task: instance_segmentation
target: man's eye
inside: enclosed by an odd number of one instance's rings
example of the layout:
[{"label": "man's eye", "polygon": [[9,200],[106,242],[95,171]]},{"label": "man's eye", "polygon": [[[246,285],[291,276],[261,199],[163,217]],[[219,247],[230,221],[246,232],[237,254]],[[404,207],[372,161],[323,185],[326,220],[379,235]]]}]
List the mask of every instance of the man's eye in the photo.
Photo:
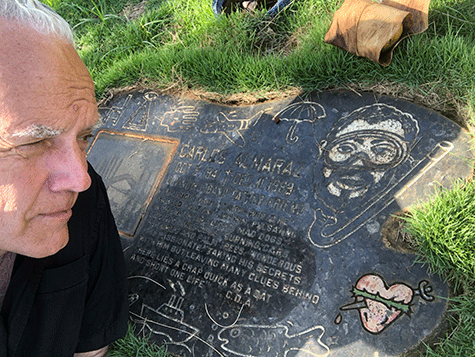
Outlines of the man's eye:
[{"label": "man's eye", "polygon": [[39,155],[43,153],[50,147],[51,147],[51,141],[48,139],[42,139],[42,140],[26,143],[18,146],[14,148],[15,152],[21,156],[26,158],[29,157]]},{"label": "man's eye", "polygon": [[94,135],[92,134],[88,134],[79,137],[78,140],[82,149],[85,150],[90,143],[94,137]]}]

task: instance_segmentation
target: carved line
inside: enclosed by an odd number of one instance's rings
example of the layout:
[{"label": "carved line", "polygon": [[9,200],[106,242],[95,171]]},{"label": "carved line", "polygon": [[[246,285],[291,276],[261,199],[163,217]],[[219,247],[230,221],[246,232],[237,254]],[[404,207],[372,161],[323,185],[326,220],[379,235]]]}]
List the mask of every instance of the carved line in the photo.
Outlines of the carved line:
[{"label": "carved line", "polygon": [[[229,122],[235,126],[230,130],[219,130],[219,125],[217,125],[215,129],[209,132],[206,127],[200,129],[200,132],[206,134],[220,134],[226,137],[226,139],[236,146],[243,147],[245,146],[246,142],[245,138],[241,132],[249,129],[257,124],[261,117],[264,112],[270,109],[262,110],[255,114],[249,119],[232,119],[228,118],[226,114],[222,112],[219,112],[216,117],[217,122],[211,122],[211,124],[217,124]],[[237,135],[240,140],[241,141],[233,139],[233,135]],[[224,117],[224,121],[220,121],[220,117]],[[230,113],[233,114],[234,112]]]},{"label": "carved line", "polygon": [[[122,106],[118,107],[119,106],[114,106],[110,107],[106,114],[104,116],[104,124],[106,124],[110,121],[111,121],[113,126],[115,127],[120,120],[122,116],[124,108],[128,105],[128,103],[132,97],[131,93],[126,98]],[[107,99],[112,100],[113,95],[111,95],[111,97]]]},{"label": "carved line", "polygon": [[[123,129],[128,129],[145,132],[147,129],[150,116],[151,103],[159,96],[154,92],[148,92],[143,95],[144,102],[139,105],[139,106],[129,118],[122,126]],[[140,116],[139,123],[133,121]],[[143,112],[141,116],[139,115],[143,108]],[[155,95],[155,97],[152,96]]]},{"label": "carved line", "polygon": [[128,279],[137,278],[141,278],[151,281],[165,290],[167,290],[165,286],[162,285],[156,281],[150,278],[149,277],[136,275],[137,276],[132,276],[128,277]]},{"label": "carved line", "polygon": [[[143,317],[132,312],[129,312],[133,315],[143,320],[142,323],[146,323],[148,321],[152,322],[157,325],[181,332],[191,335],[191,338],[195,338],[211,348],[212,349],[222,357],[226,357],[215,348],[204,340],[197,336],[185,330],[184,330],[170,326],[156,322],[152,320],[149,320]],[[169,343],[167,344],[172,344],[181,345],[183,344],[180,343]],[[147,327],[152,331],[153,334],[153,331],[147,323]],[[186,348],[191,351],[189,347],[185,345],[183,345]]]},{"label": "carved line", "polygon": [[[294,103],[287,106],[276,114],[273,118],[273,122],[282,121],[288,121],[292,122],[291,126],[288,131],[286,137],[286,141],[288,144],[292,144],[296,143],[299,139],[299,137],[295,135],[296,130],[299,123],[306,122],[314,123],[316,120],[321,119],[326,117],[326,112],[323,106],[320,103],[303,101],[302,102]],[[281,117],[286,111],[290,111],[292,115],[299,107],[306,105],[314,105],[319,107],[322,111],[322,115],[318,115],[312,119],[307,119],[293,118]]]},{"label": "carved line", "polygon": [[222,328],[227,328],[235,325],[236,323],[239,319],[241,314],[244,307],[244,305],[242,305],[239,312],[237,317],[236,317],[235,321],[228,326],[225,326],[220,324],[213,319],[208,310],[207,303],[204,304],[204,305],[206,313],[211,321],[216,325]]},{"label": "carved line", "polygon": [[[325,332],[325,327],[318,325],[319,326],[314,326],[304,331],[294,334],[288,335],[288,327],[284,325],[268,326],[270,325],[238,325],[236,326],[247,328],[255,328],[264,329],[277,328],[281,328],[285,330],[284,336],[289,339],[308,334],[316,329],[320,329],[321,333],[317,340],[318,344],[323,347],[327,352],[323,355],[317,355],[313,354],[313,352],[299,349],[300,348],[290,348],[285,352],[284,356],[287,356],[288,353],[292,351],[303,351],[312,353],[315,357],[327,357],[330,352],[330,348],[323,343],[321,339]],[[239,356],[246,357],[257,357],[255,356],[241,353],[230,349],[225,347],[230,341],[229,339],[220,337],[220,333],[225,330],[221,330],[218,334],[218,339],[224,343],[221,344],[221,348],[228,352],[232,353]]]}]

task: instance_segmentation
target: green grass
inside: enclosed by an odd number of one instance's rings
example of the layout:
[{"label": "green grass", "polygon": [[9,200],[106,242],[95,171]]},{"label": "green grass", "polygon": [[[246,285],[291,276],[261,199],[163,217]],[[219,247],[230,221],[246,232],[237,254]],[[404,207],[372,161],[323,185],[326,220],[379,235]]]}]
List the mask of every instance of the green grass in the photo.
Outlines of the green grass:
[{"label": "green grass", "polygon": [[437,348],[430,348],[425,356],[475,356],[475,180],[464,183],[460,181],[455,183],[453,189],[449,191],[440,190],[433,199],[417,208],[412,209],[406,218],[406,226],[423,260],[428,263],[434,272],[446,277],[453,284],[456,297],[452,299],[451,309],[454,314],[451,318],[455,328]]},{"label": "green grass", "polygon": [[475,181],[469,181],[466,185],[456,182],[452,191],[441,191],[436,194],[435,198],[419,207],[411,210],[410,214],[407,220],[409,232],[417,239],[418,249],[427,261],[436,269],[436,273],[445,275],[451,280],[455,282],[456,288],[475,289]]},{"label": "green grass", "polygon": [[95,80],[98,98],[112,88],[139,84],[163,90],[168,88],[202,90],[225,94],[244,93],[263,98],[269,92],[297,90],[306,91],[341,86],[355,86],[367,88],[383,82],[386,91],[411,93],[422,101],[433,97],[448,117],[463,116],[466,122],[472,121],[475,104],[475,8],[472,0],[433,0],[430,9],[429,28],[425,33],[405,39],[396,49],[393,61],[387,68],[347,53],[322,41],[334,13],[343,0],[296,0],[273,20],[265,19],[265,9],[255,13],[235,12],[228,16],[214,16],[211,7],[212,0],[150,0],[143,2],[145,11],[138,19],[130,15],[130,6],[139,4],[139,0],[48,0],[49,4],[74,26],[79,51]]},{"label": "green grass", "polygon": [[[336,9],[342,4],[343,0],[296,0],[272,21],[265,17],[265,9],[255,13],[235,12],[227,16],[214,16],[211,7],[212,0],[111,0],[43,0],[57,11],[74,27],[78,51],[90,70],[96,85],[98,100],[113,88],[136,85],[162,90],[189,90],[205,92],[225,100],[227,96],[263,99],[287,92],[321,90],[336,87],[373,90],[379,93],[393,95],[429,106],[468,128],[475,128],[475,4],[473,0],[432,0],[429,13],[429,28],[424,33],[404,39],[395,50],[392,64],[384,67],[324,43],[323,39]],[[426,356],[456,356],[475,357],[475,199],[475,184],[470,182],[466,185],[459,184],[451,192],[440,192],[434,200],[412,211],[407,220],[408,229],[415,237],[421,257],[435,271],[447,277],[461,293],[453,299],[455,329],[441,342],[427,351]],[[113,345],[111,356],[161,356],[160,352],[129,332],[126,338]],[[137,18],[130,9],[141,4],[144,11]]]},{"label": "green grass", "polygon": [[147,338],[139,338],[134,334],[132,326],[130,325],[126,335],[124,338],[114,343],[111,347],[107,355],[109,357],[166,357],[167,355],[166,351],[164,347],[159,347],[153,344],[149,343]]}]

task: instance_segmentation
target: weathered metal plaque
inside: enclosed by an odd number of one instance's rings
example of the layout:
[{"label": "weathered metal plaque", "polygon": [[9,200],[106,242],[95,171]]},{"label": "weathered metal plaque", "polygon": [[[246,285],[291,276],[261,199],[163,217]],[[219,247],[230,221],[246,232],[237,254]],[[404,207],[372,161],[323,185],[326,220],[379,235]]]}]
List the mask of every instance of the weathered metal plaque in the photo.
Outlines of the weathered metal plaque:
[{"label": "weathered metal plaque", "polygon": [[449,188],[453,179],[470,175],[472,157],[468,136],[454,123],[431,111],[400,100],[365,93],[329,92],[268,102],[252,106],[223,106],[183,97],[166,96],[144,90],[118,96],[100,110],[104,123],[89,151],[88,158],[104,178],[123,240],[129,271],[131,321],[136,323],[137,333],[151,336],[151,341],[168,344],[168,351],[180,356],[247,357],[342,356],[397,356],[413,349],[440,327],[447,309],[448,287],[412,254],[395,248],[381,233],[383,225],[397,212],[428,198],[438,184]]}]

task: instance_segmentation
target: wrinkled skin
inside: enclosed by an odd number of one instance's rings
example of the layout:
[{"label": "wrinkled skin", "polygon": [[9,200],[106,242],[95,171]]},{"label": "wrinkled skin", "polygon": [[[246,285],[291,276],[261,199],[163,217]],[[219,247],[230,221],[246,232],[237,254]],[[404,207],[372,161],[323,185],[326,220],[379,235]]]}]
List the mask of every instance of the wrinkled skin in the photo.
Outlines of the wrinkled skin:
[{"label": "wrinkled skin", "polygon": [[79,192],[86,190],[92,184],[88,172],[85,152],[92,129],[98,120],[93,81],[73,46],[65,41],[52,35],[46,36],[15,22],[0,20],[0,111],[0,256],[7,251],[38,258],[54,254],[66,245],[69,239],[67,223],[71,216],[71,209],[75,203]]}]

